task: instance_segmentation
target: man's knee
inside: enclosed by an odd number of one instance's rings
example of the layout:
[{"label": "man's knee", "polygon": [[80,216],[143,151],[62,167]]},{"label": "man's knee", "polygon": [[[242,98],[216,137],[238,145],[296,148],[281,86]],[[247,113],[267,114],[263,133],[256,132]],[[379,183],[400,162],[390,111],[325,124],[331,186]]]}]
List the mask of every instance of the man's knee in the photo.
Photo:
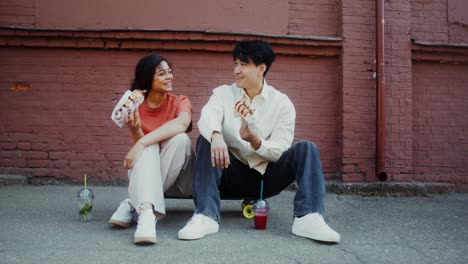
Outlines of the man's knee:
[{"label": "man's knee", "polygon": [[305,140],[301,140],[295,144],[296,148],[300,149],[301,150],[307,150],[318,151],[318,149],[317,145],[313,142]]},{"label": "man's knee", "polygon": [[199,135],[197,139],[197,144],[211,144],[201,135]]},{"label": "man's knee", "polygon": [[204,137],[200,135],[197,140],[197,152],[202,151],[200,150],[208,149],[208,151],[211,147],[210,141],[209,143]]}]

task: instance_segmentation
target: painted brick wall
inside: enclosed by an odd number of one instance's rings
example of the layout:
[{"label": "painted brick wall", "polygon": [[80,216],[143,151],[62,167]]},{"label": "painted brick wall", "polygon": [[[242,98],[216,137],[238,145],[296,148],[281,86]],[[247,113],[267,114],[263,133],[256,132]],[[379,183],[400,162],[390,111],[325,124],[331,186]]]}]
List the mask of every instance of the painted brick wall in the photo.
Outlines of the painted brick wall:
[{"label": "painted brick wall", "polygon": [[413,68],[413,119],[414,179],[418,181],[439,181],[456,183],[459,191],[468,191],[468,102],[468,91],[467,87],[468,79],[468,66],[430,63],[414,63]]},{"label": "painted brick wall", "polygon": [[295,140],[310,140],[316,143],[320,149],[322,165],[327,178],[334,178],[337,170],[338,147],[338,130],[337,126],[339,73],[338,58],[318,58],[290,57],[280,56],[272,67],[267,77],[267,81],[290,97],[296,108],[296,112],[297,116],[296,121]]},{"label": "painted brick wall", "polygon": [[411,9],[410,0],[395,0],[385,2],[385,78],[386,139],[385,143],[386,171],[390,178],[389,180],[398,181],[411,181],[413,164],[412,156],[413,138],[411,134],[412,128],[412,97],[411,68],[412,64],[411,59],[411,42],[410,38],[411,20]]},{"label": "painted brick wall", "polygon": [[[2,173],[20,174],[30,176],[81,179],[85,172],[95,181],[112,183],[116,180],[111,176],[121,172],[122,153],[128,149],[124,144],[116,144],[116,142],[129,143],[128,136],[112,126],[112,122],[109,118],[113,100],[119,99],[119,93],[128,85],[132,68],[127,63],[135,60],[135,55],[110,52],[53,50],[49,49],[1,49],[1,96],[7,102],[1,106],[2,113],[1,134],[2,153],[1,157]],[[29,84],[30,88],[26,90],[12,90],[12,83],[21,82]]]},{"label": "painted brick wall", "polygon": [[447,7],[448,11],[447,13],[448,17],[449,35],[450,42],[458,44],[463,43],[468,43],[468,1],[464,0],[447,0]]},{"label": "painted brick wall", "polygon": [[[189,0],[180,0],[169,2],[162,9],[159,2],[136,2],[131,4],[127,1],[119,0],[110,1],[104,0],[98,5],[92,0],[73,1],[61,0],[48,0],[36,2],[32,0],[5,0],[0,2],[0,25],[31,26],[36,26],[44,28],[108,28],[112,29],[121,28],[165,29],[222,31],[227,32],[247,32],[309,36],[328,36],[335,37],[339,35],[340,28],[339,5],[339,0],[323,0],[309,1],[305,0],[279,1],[226,1],[206,0],[194,2]],[[250,11],[267,9],[268,15],[258,16]],[[172,10],[177,10],[178,19],[172,19]],[[108,11],[110,4],[114,8],[111,16]],[[140,14],[137,18],[132,14]],[[188,7],[181,10],[181,6]]]},{"label": "painted brick wall", "polygon": [[411,0],[411,12],[412,22],[411,35],[413,39],[439,42],[448,42],[449,38],[448,37],[447,12],[447,0]]},{"label": "painted brick wall", "polygon": [[293,35],[310,36],[329,36],[334,37],[339,35],[340,30],[339,1],[335,0],[317,0],[313,1],[301,0],[291,0],[289,3],[289,21],[288,26],[289,34]]},{"label": "painted brick wall", "polygon": [[[447,43],[468,43],[468,32],[467,13],[468,3],[464,0],[411,0],[411,15],[412,19],[411,36],[414,40]],[[461,17],[458,14],[459,12],[464,13]]]},{"label": "painted brick wall", "polygon": [[342,114],[342,174],[342,180],[347,181],[375,181],[374,165],[375,149],[375,82],[372,78],[375,67],[375,51],[374,47],[375,33],[375,18],[374,1],[368,0],[342,0],[342,27],[343,37],[342,70],[342,106],[340,110]]},{"label": "painted brick wall", "polygon": [[[128,132],[115,126],[109,116],[116,102],[129,85],[136,61],[146,53],[139,52],[80,50],[1,48],[0,53],[0,97],[6,101],[1,105],[0,122],[0,174],[18,174],[80,181],[86,172],[92,181],[98,183],[120,183],[126,181],[126,174],[122,167],[122,160],[129,147],[130,140]],[[336,173],[336,133],[337,59],[302,58],[279,56],[268,77],[270,84],[290,95],[297,108],[297,139],[310,139],[316,141],[322,151],[322,160],[326,174],[330,177]],[[228,54],[193,52],[166,52],[164,54],[173,61],[175,74],[175,91],[190,96],[194,109],[194,121],[198,120],[200,110],[215,86],[232,83],[232,57]],[[20,83],[29,85],[29,89],[18,89],[12,85]],[[193,142],[199,133],[195,128],[190,134]]]},{"label": "painted brick wall", "polygon": [[[68,43],[66,38],[57,38],[71,49],[11,48],[4,39],[0,52],[0,96],[7,99],[0,109],[0,172],[48,177],[80,179],[85,172],[93,176],[96,182],[108,183],[126,181],[121,161],[128,148],[129,138],[125,129],[117,129],[109,119],[110,110],[130,83],[134,64],[145,53],[134,51],[86,50],[74,49],[74,43]],[[445,44],[468,43],[467,15],[453,7],[467,4],[462,0],[385,0],[386,97],[386,170],[391,181],[444,181],[456,183],[458,189],[467,191],[466,114],[466,54],[464,46],[440,47],[412,44],[410,39]],[[343,181],[375,181],[375,81],[373,77],[375,69],[375,1],[369,0],[278,1],[268,16],[276,18],[278,24],[255,24],[256,28],[247,27],[249,23],[235,25],[233,32],[268,33],[326,37],[343,36],[341,57],[310,57],[300,53],[311,47],[297,48],[297,56],[279,56],[266,81],[289,94],[297,109],[296,140],[307,139],[315,141],[321,149],[322,161],[327,178],[334,178],[335,172],[341,172]],[[174,61],[177,92],[189,95],[194,105],[194,121],[198,120],[200,110],[215,86],[232,82],[231,56],[214,47],[212,52],[184,51],[163,53]],[[44,21],[32,16],[49,12],[45,3],[62,2],[55,0],[37,2],[24,0],[0,2],[0,25],[38,25]],[[227,29],[230,24],[202,24],[184,29]],[[252,5],[264,5],[267,1],[257,2],[244,6],[242,1],[222,2],[235,7],[236,12]],[[193,47],[213,47],[219,42],[212,40],[205,42],[195,43]],[[183,20],[172,22],[175,30],[184,24]],[[198,134],[196,127],[190,135],[194,142]],[[85,3],[75,3],[79,8],[89,8]],[[230,41],[230,36],[222,36],[219,41]],[[83,22],[81,18],[69,23]],[[113,16],[106,21],[116,22]]]},{"label": "painted brick wall", "polygon": [[34,24],[35,20],[34,12],[35,0],[2,0],[0,3],[0,25],[10,25],[29,26]]}]

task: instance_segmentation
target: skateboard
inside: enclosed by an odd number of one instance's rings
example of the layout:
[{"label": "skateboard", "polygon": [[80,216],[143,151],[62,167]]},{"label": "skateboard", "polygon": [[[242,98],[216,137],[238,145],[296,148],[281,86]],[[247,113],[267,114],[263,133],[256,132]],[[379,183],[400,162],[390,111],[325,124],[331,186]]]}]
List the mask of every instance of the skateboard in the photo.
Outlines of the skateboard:
[{"label": "skateboard", "polygon": [[[247,219],[252,219],[254,216],[253,206],[254,202],[258,199],[243,198],[233,197],[221,197],[221,200],[242,200],[241,207],[243,217]],[[179,197],[169,196],[165,195],[165,198],[170,199],[192,199],[192,197]]]},{"label": "skateboard", "polygon": [[[254,212],[253,207],[254,203],[259,199],[257,198],[236,197],[233,197],[221,196],[221,200],[242,200],[241,205],[241,209],[243,217],[247,219],[252,219],[254,216]],[[184,197],[186,198],[169,196],[165,195],[165,198],[176,199],[192,199],[192,197]],[[267,198],[275,196],[280,193],[275,193],[277,194],[270,195],[264,198]]]}]

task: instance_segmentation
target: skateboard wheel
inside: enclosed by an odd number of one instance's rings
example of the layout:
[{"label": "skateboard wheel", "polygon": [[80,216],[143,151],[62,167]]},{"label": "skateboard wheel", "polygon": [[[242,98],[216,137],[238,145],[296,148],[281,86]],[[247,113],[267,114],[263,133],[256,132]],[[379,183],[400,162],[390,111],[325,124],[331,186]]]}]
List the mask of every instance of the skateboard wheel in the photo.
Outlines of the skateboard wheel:
[{"label": "skateboard wheel", "polygon": [[248,219],[252,219],[254,216],[253,206],[252,204],[248,204],[244,206],[242,212],[244,217]]}]

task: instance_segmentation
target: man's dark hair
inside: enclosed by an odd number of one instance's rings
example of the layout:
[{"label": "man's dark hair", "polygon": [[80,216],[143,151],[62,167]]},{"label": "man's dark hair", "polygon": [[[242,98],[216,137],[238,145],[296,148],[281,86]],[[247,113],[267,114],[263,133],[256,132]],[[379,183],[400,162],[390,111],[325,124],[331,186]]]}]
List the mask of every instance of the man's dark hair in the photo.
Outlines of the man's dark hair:
[{"label": "man's dark hair", "polygon": [[171,63],[167,59],[162,56],[153,54],[154,55],[147,55],[140,59],[136,66],[135,71],[134,78],[132,82],[131,88],[130,90],[132,91],[136,89],[147,91],[146,92],[145,96],[148,96],[150,90],[151,90],[153,82],[155,71],[158,65],[160,65],[164,60],[168,64],[170,68],[172,68]]},{"label": "man's dark hair", "polygon": [[242,40],[237,43],[233,49],[232,54],[234,60],[238,59],[243,62],[248,63],[251,61],[257,66],[261,64],[266,64],[266,69],[264,73],[263,72],[263,77],[265,77],[270,67],[275,59],[275,55],[271,47],[267,42],[259,40]]}]

